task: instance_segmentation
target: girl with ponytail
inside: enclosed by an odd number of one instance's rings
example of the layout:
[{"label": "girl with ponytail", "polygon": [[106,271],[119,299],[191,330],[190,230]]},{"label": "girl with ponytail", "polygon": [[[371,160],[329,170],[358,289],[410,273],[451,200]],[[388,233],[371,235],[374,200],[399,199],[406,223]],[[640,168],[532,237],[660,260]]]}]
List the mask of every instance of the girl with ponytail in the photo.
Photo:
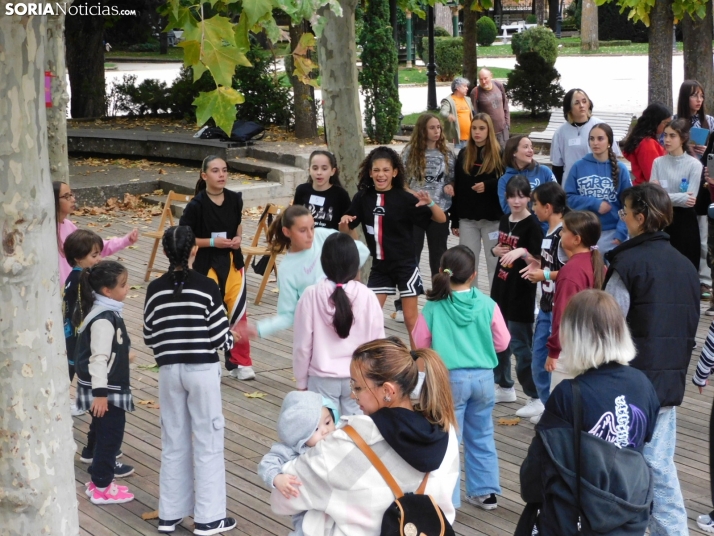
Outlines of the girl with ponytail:
[{"label": "girl with ponytail", "polygon": [[[496,494],[500,494],[498,459],[495,446],[492,412],[495,402],[493,371],[498,362],[496,353],[508,349],[510,337],[506,324],[497,304],[471,284],[476,277],[476,258],[471,249],[462,244],[446,251],[441,259],[439,272],[433,279],[433,287],[427,294],[427,300],[412,335],[418,348],[433,348],[440,356],[449,372],[449,377],[458,427],[459,441],[463,440],[466,478],[466,501],[486,510],[496,509],[497,505]],[[460,486],[458,481],[453,493],[453,504],[457,508],[461,505]]]},{"label": "girl with ponytail", "polygon": [[[203,161],[199,178],[196,185],[195,196],[187,205],[180,219],[179,225],[190,227],[193,232],[198,249],[194,265],[195,271],[212,279],[217,283],[228,314],[230,325],[247,325],[247,289],[243,256],[241,251],[243,202],[241,193],[226,188],[228,169],[226,162],[221,156],[209,155]],[[250,342],[246,337],[236,342],[230,353],[226,353],[226,366],[232,377],[241,380],[253,380],[255,376],[250,355]]]},{"label": "girl with ponytail", "polygon": [[[380,457],[387,469],[405,492],[416,491],[428,471],[427,492],[442,510],[447,521],[453,524],[455,513],[452,496],[458,477],[458,444],[453,404],[449,388],[449,373],[439,356],[431,349],[410,350],[401,340],[392,337],[368,342],[355,349],[350,366],[350,385],[352,396],[364,414],[343,417],[342,422],[348,424]],[[340,428],[326,437],[313,449],[286,463],[282,470],[283,474],[296,476],[301,484],[299,496],[287,498],[274,488],[271,498],[273,512],[284,515],[291,515],[305,511],[313,511],[317,514],[305,515],[303,529],[306,535],[321,532],[325,525],[333,527],[332,534],[379,535],[384,513],[395,498],[386,482],[344,429]],[[417,402],[412,402],[410,395],[418,385],[420,367],[427,373]],[[350,478],[335,478],[336,471],[344,470],[345,460],[349,460]]]},{"label": "girl with ponytail", "polygon": [[342,233],[333,233],[324,241],[320,262],[326,277],[316,284],[307,288],[298,302],[295,315],[293,351],[293,369],[298,389],[317,392],[330,399],[338,409],[341,415],[352,415],[362,413],[350,395],[349,370],[352,353],[356,347],[368,341],[384,337],[384,319],[378,299],[372,291],[356,279],[359,272],[360,257],[355,242],[349,235]]},{"label": "girl with ponytail", "polygon": [[569,206],[574,210],[589,210],[599,217],[602,230],[598,246],[603,255],[628,238],[626,225],[619,217],[618,212],[622,208],[621,193],[632,185],[627,167],[618,161],[612,147],[614,142],[612,129],[606,123],[598,123],[590,129],[589,140],[591,152],[573,164],[564,184]]},{"label": "girl with ponytail", "polygon": [[160,475],[159,532],[171,532],[183,517],[193,516],[198,530],[222,522],[227,526],[236,521],[226,517],[226,494],[223,444],[224,440],[223,427],[214,424],[223,421],[221,394],[221,366],[217,351],[231,349],[239,335],[231,332],[219,288],[214,280],[192,269],[198,249],[193,231],[189,226],[175,226],[166,230],[162,239],[162,245],[169,264],[168,272],[150,283],[146,295],[143,332],[145,344],[152,349],[159,369],[159,400],[161,407],[162,442]]}]

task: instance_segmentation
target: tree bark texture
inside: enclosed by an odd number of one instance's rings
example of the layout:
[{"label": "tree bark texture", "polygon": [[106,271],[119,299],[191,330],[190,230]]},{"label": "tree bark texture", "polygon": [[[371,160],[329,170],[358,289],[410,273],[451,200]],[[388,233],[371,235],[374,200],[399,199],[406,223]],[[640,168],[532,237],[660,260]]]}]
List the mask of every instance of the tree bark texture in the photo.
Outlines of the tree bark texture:
[{"label": "tree bark texture", "polygon": [[536,18],[539,25],[543,25],[545,20],[546,0],[533,0]]},{"label": "tree bark texture", "polygon": [[463,74],[464,78],[468,79],[472,86],[477,85],[477,31],[476,22],[478,17],[478,13],[472,9],[474,0],[466,0],[464,7],[463,32],[462,34],[463,50]]},{"label": "tree bark texture", "polygon": [[[0,255],[0,397],[0,532],[5,536],[75,536],[79,534],[73,463],[74,445],[69,409],[67,361],[62,325],[54,204],[49,167],[44,91],[46,16],[1,16],[0,23],[0,126],[0,227],[3,231]],[[0,11],[4,12],[6,0],[0,0]]]},{"label": "tree bark texture", "polygon": [[556,31],[557,19],[559,8],[559,0],[548,0],[548,27],[554,32]]},{"label": "tree bark texture", "polygon": [[[51,87],[52,99],[52,107],[46,108],[49,159],[51,176],[53,181],[61,181],[69,184],[66,115],[67,105],[69,101],[66,78],[67,72],[65,60],[66,51],[64,30],[65,16],[61,10],[57,10],[59,15],[47,16],[47,37],[45,58],[46,70],[52,73]],[[62,3],[69,8],[73,0],[66,0]]]},{"label": "tree bark texture", "polygon": [[[298,139],[313,139],[318,136],[317,125],[317,115],[314,91],[313,87],[303,83],[290,71],[288,75],[293,88],[294,98],[295,128],[295,134]],[[292,53],[298,45],[303,34],[310,31],[308,21],[303,21],[297,25],[291,24],[289,28],[291,48]]]},{"label": "tree bark texture", "polygon": [[648,67],[648,104],[659,102],[669,107],[673,107],[672,82],[672,56],[674,16],[672,10],[672,0],[657,0],[650,12]]},{"label": "tree bark texture", "polygon": [[93,118],[105,116],[106,110],[105,100],[104,51],[104,16],[82,16],[76,15],[67,17],[65,24],[65,32],[67,48],[67,66],[69,74],[71,90],[71,117],[76,118]]},{"label": "tree bark texture", "polygon": [[709,114],[714,108],[714,63],[706,59],[712,57],[712,42],[714,38],[713,5],[711,1],[706,3],[706,14],[703,20],[686,14],[682,20],[684,63],[684,80],[693,79],[698,81],[704,86],[706,108]]},{"label": "tree bark texture", "polygon": [[588,51],[599,50],[598,33],[598,16],[597,5],[594,0],[582,0],[581,35],[581,50]]}]

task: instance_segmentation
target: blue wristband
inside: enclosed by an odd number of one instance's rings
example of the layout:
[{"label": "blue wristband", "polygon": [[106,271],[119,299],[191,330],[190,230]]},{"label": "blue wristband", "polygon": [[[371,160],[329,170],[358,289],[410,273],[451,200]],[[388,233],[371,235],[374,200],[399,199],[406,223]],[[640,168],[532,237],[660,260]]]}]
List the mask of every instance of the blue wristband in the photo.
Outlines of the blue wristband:
[{"label": "blue wristband", "polygon": [[435,203],[432,199],[431,202],[426,206],[429,208],[433,207],[435,204]]},{"label": "blue wristband", "polygon": [[214,240],[214,238],[211,238],[210,241],[210,247],[215,247]]},{"label": "blue wristband", "polygon": [[545,268],[543,271],[544,273],[544,277],[545,281],[550,281],[550,270],[549,268]]}]

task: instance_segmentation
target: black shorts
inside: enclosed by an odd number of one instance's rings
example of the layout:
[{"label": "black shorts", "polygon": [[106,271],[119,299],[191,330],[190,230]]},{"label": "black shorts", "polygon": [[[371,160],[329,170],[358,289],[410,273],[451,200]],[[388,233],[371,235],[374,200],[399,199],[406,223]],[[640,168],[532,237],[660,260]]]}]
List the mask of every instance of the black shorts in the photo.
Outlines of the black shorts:
[{"label": "black shorts", "polygon": [[395,295],[398,289],[401,298],[415,297],[424,294],[423,284],[419,269],[417,265],[414,261],[386,261],[374,260],[367,285],[375,294]]}]

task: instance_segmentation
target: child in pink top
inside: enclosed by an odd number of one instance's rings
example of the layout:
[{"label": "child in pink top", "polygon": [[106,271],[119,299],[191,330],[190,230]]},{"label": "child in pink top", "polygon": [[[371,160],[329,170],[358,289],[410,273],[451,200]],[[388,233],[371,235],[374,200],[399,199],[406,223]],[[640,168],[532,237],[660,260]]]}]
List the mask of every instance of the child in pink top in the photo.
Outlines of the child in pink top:
[{"label": "child in pink top", "polygon": [[[63,288],[68,275],[72,269],[64,255],[64,241],[71,233],[77,230],[77,226],[68,219],[69,214],[76,209],[75,196],[71,191],[69,185],[60,181],[53,181],[53,187],[57,227],[57,238],[59,253],[59,263],[60,283]],[[101,253],[102,258],[109,256],[135,243],[138,239],[138,229],[135,229],[123,237],[114,238],[109,240],[105,240],[103,249]]]},{"label": "child in pink top", "polygon": [[321,266],[327,278],[307,288],[299,300],[295,313],[293,353],[293,367],[298,389],[316,392],[332,400],[342,415],[361,414],[356,401],[351,398],[350,377],[350,364],[354,350],[364,343],[385,337],[383,312],[376,296],[370,289],[354,279],[358,276],[360,257],[354,241],[348,234],[336,233],[329,236],[324,243],[321,256]]}]

